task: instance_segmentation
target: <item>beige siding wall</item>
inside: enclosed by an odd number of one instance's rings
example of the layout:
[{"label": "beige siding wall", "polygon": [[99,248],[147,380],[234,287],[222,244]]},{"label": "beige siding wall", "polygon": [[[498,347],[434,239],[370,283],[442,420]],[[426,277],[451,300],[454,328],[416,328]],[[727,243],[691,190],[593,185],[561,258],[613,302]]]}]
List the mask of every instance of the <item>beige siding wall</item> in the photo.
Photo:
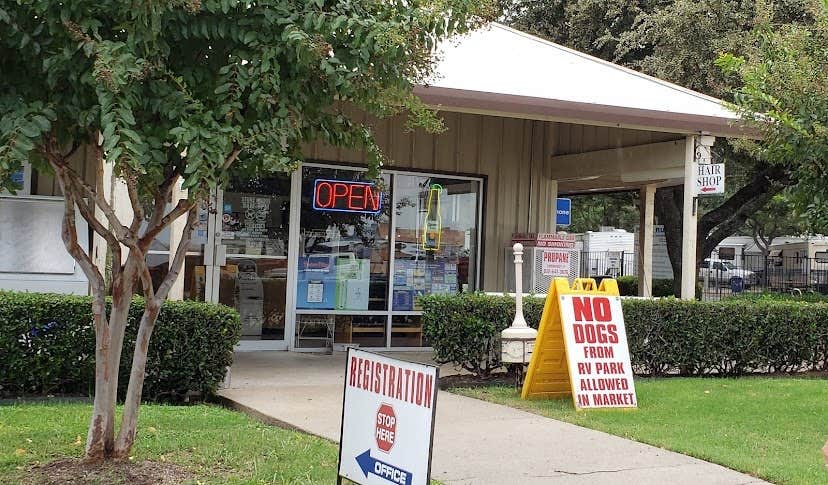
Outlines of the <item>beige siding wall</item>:
[{"label": "beige siding wall", "polygon": [[[410,133],[404,129],[404,117],[368,121],[374,128],[376,138],[387,156],[389,168],[461,173],[485,177],[483,242],[484,256],[482,271],[483,290],[498,291],[503,288],[506,261],[503,253],[514,232],[545,232],[550,230],[554,215],[556,187],[549,177],[551,156],[665,141],[678,138],[675,134],[550,122],[461,113],[446,112],[441,114],[447,129],[443,134],[429,134],[419,130]],[[365,151],[332,147],[316,142],[306,147],[306,156],[313,160],[361,164],[365,161]],[[72,158],[72,166],[91,184],[95,184],[94,150],[81,147]],[[34,183],[35,195],[60,195],[60,189],[53,177],[47,174],[36,174]]]},{"label": "beige siding wall", "polygon": [[[76,152],[69,158],[71,167],[81,175],[86,182],[94,186],[96,181],[94,157],[95,150],[85,145],[78,148]],[[32,191],[33,195],[54,196],[59,196],[62,194],[57,180],[51,175],[47,173],[41,173],[33,172],[33,184]]]},{"label": "beige siding wall", "polygon": [[[549,178],[550,156],[659,142],[681,138],[675,134],[550,122],[461,113],[443,112],[442,116],[447,129],[444,133],[433,135],[422,131],[406,132],[403,117],[371,121],[378,142],[388,157],[388,168],[456,172],[486,177],[483,224],[484,256],[482,277],[483,289],[497,292],[503,289],[506,260],[503,254],[514,232],[549,232],[553,219],[557,186]],[[365,159],[363,151],[335,148],[316,143],[306,148],[308,159],[361,164]]]},{"label": "beige siding wall", "polygon": [[557,143],[556,150],[552,155],[564,155],[647,144],[675,140],[684,139],[684,136],[673,133],[667,133],[597,126],[562,123],[557,123],[555,139]]},{"label": "beige siding wall", "polygon": [[[512,233],[534,230],[549,230],[543,224],[553,213],[548,210],[545,218],[537,216],[544,211],[537,208],[539,201],[548,207],[549,197],[538,195],[549,186],[542,179],[544,161],[552,143],[547,141],[551,134],[550,126],[547,122],[457,113],[441,113],[447,129],[444,133],[433,135],[421,131],[407,132],[404,128],[404,118],[400,117],[372,122],[378,142],[387,155],[389,168],[461,173],[485,177],[483,244],[485,258],[482,269],[483,289],[494,291],[502,289],[505,269],[503,250],[509,243]],[[328,147],[315,143],[306,150],[310,159],[339,162],[363,163],[364,153]],[[530,213],[530,202],[533,193],[537,199]]]}]

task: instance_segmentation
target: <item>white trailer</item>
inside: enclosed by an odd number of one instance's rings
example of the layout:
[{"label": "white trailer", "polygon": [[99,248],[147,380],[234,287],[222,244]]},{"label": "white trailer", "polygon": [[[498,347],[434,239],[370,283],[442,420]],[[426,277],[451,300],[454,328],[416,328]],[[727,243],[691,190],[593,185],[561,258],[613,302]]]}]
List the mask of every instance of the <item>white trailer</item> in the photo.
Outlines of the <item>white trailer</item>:
[{"label": "white trailer", "polygon": [[799,242],[791,242],[771,245],[766,270],[768,286],[772,289],[786,291],[796,289],[817,291],[823,293],[828,293],[828,240],[822,237]]},{"label": "white trailer", "polygon": [[591,231],[577,236],[578,240],[582,242],[581,277],[605,276],[616,277],[623,275],[636,275],[635,248],[635,235],[623,229],[617,229],[613,227],[601,227],[601,231]]}]

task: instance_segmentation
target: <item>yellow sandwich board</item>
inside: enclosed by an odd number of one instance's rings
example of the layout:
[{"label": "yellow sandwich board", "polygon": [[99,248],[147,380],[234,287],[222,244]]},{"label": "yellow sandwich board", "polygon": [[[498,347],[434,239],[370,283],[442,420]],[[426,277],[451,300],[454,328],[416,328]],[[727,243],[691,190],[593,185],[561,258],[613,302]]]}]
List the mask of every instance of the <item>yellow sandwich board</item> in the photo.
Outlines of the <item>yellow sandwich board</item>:
[{"label": "yellow sandwich board", "polygon": [[594,279],[576,279],[571,289],[566,278],[556,278],[551,284],[546,300],[534,349],[522,391],[522,399],[542,399],[561,398],[571,395],[576,409],[601,408],[635,408],[637,404],[626,334],[617,281],[605,278],[597,288]]}]

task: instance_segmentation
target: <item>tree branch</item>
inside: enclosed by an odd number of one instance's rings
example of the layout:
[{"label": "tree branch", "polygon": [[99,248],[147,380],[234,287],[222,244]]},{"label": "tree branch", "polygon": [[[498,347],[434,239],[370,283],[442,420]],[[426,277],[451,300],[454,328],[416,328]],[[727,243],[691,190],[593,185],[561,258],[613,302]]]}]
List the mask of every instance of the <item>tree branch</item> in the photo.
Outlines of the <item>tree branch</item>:
[{"label": "tree branch", "polygon": [[706,234],[700,234],[703,238],[702,243],[697,248],[697,259],[702,258],[711,253],[719,243],[725,238],[734,234],[737,229],[744,225],[749,215],[759,210],[773,197],[774,193],[760,193],[740,207],[735,214],[733,214],[724,221],[717,225],[714,230]]},{"label": "tree branch", "polygon": [[192,239],[192,235],[194,228],[198,220],[197,213],[197,209],[194,204],[189,210],[187,217],[187,221],[180,241],[170,265],[169,271],[165,277],[156,293],[156,297],[159,304],[166,298],[182,267]]},{"label": "tree branch", "polygon": [[195,202],[185,199],[180,199],[177,204],[176,207],[163,217],[158,222],[154,227],[148,229],[139,241],[139,245],[143,247],[147,247],[157,235],[172,223],[176,219],[189,211],[195,206]]},{"label": "tree branch", "polygon": [[108,221],[117,240],[131,249],[135,248],[137,244],[137,239],[131,230],[121,223],[110,204],[106,201],[104,197],[96,192],[93,187],[80,178],[76,172],[64,164],[64,168],[67,174],[71,176],[78,188],[82,190],[87,197],[94,201],[97,207],[101,209]]},{"label": "tree branch", "polygon": [[75,222],[75,204],[73,194],[73,186],[66,184],[65,167],[56,160],[51,158],[49,160],[56,172],[62,174],[58,179],[59,184],[64,195],[64,214],[61,233],[64,244],[68,252],[77,261],[93,288],[93,296],[96,300],[104,297],[102,289],[105,287],[104,279],[101,273],[95,265],[91,257],[79,244],[77,238],[77,228]]},{"label": "tree branch", "polygon": [[135,235],[144,219],[145,215],[143,208],[141,204],[137,189],[137,183],[135,174],[131,171],[127,171],[124,175],[123,178],[127,187],[128,196],[133,210],[134,217],[129,229]]},{"label": "tree branch", "polygon": [[242,149],[239,145],[235,145],[232,151],[225,160],[224,164],[222,165],[222,169],[227,170],[235,162],[239,155]]},{"label": "tree branch", "polygon": [[113,253],[112,276],[116,279],[120,274],[122,269],[121,264],[121,248],[114,234],[104,226],[96,217],[94,211],[87,200],[81,197],[77,184],[70,175],[63,172],[59,176],[67,178],[66,185],[73,188],[70,194],[64,191],[64,197],[71,197],[77,205],[81,215],[90,227],[98,234],[106,240]]},{"label": "tree branch", "polygon": [[154,204],[152,216],[148,222],[146,232],[158,225],[164,213],[166,206],[170,199],[173,187],[178,180],[180,176],[177,172],[173,172],[157,187],[153,187]]},{"label": "tree branch", "polygon": [[70,158],[71,156],[75,154],[81,145],[78,141],[74,141],[72,146],[66,154],[61,155],[61,158],[66,159]]},{"label": "tree branch", "polygon": [[783,189],[785,185],[790,185],[791,181],[784,167],[776,165],[765,168],[755,174],[751,181],[717,207],[700,217],[697,228],[699,234],[705,237],[722,221],[727,219],[742,209],[744,205],[759,194],[768,193],[774,195]]}]

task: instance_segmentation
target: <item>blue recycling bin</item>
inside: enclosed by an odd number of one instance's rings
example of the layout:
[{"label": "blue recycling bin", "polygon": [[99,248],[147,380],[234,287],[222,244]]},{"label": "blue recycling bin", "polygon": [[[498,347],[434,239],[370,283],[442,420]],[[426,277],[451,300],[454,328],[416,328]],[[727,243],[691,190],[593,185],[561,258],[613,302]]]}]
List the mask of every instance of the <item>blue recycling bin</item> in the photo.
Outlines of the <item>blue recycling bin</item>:
[{"label": "blue recycling bin", "polygon": [[732,293],[738,294],[744,291],[744,279],[741,277],[735,276],[730,278],[730,286]]}]

